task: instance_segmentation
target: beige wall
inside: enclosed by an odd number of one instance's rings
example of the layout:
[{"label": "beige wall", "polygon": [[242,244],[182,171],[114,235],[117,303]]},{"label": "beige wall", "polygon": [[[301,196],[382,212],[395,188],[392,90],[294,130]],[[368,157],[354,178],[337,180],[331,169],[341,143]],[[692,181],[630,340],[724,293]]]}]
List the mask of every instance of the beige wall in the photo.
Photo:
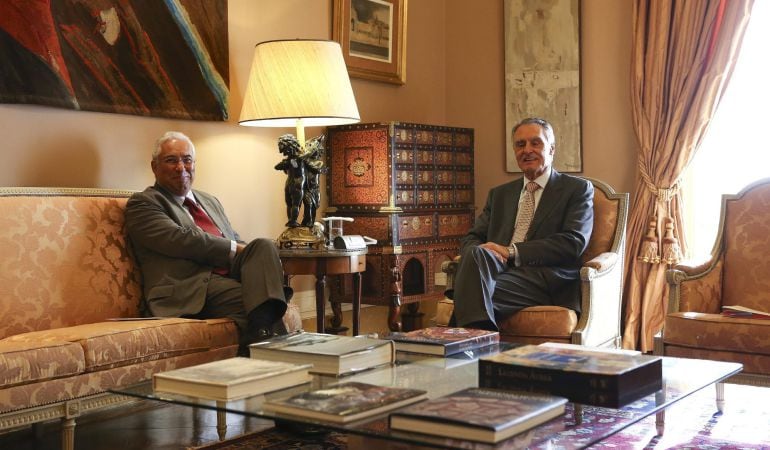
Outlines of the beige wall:
[{"label": "beige wall", "polygon": [[[277,136],[292,130],[239,127],[237,121],[254,45],[265,40],[289,38],[331,38],[331,0],[229,0],[230,65],[230,119],[227,123],[188,121],[75,111],[27,105],[0,105],[0,128],[2,160],[0,167],[0,186],[60,186],[141,189],[153,182],[148,160],[155,137],[173,128],[191,135],[198,148],[196,187],[219,195],[234,225],[244,238],[278,236],[286,219],[283,204],[283,175],[272,168],[280,160],[276,145]],[[488,188],[514,177],[504,171],[503,46],[502,0],[410,0],[408,11],[407,84],[400,86],[353,78],[353,86],[363,121],[400,121],[472,127],[476,130],[476,156],[477,204],[482,204]],[[630,126],[628,91],[631,4],[628,0],[582,0],[582,92],[583,98],[584,174],[606,180],[622,191],[633,188],[635,143]],[[309,129],[308,138],[323,130]]]},{"label": "beige wall", "polygon": [[[446,119],[448,124],[475,128],[476,146],[476,202],[479,207],[483,206],[489,188],[520,176],[505,171],[504,56],[503,0],[478,0],[472,3],[462,0],[448,0],[446,16],[447,106]],[[629,0],[583,0],[581,14],[581,69],[583,156],[583,175],[602,179],[620,191],[629,192],[634,187],[636,142],[631,126],[629,85],[632,6]]]}]

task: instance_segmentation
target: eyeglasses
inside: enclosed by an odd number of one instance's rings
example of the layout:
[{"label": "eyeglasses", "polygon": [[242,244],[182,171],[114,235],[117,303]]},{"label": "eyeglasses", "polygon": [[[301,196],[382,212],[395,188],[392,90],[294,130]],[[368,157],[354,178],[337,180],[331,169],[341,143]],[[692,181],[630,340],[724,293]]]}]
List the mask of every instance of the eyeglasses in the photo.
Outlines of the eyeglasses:
[{"label": "eyeglasses", "polygon": [[185,167],[192,166],[194,162],[194,158],[191,156],[184,156],[180,158],[175,156],[169,156],[162,159],[161,160],[162,163],[171,167],[176,167],[181,161]]}]

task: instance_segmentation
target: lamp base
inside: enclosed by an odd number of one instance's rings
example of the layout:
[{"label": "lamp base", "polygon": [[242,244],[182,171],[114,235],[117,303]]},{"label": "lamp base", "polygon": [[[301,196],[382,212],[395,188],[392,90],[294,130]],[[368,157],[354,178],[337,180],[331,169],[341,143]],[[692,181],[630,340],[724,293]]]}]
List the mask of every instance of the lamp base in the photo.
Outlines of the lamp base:
[{"label": "lamp base", "polygon": [[299,226],[301,227],[290,227],[283,231],[277,240],[280,249],[296,248],[301,249],[305,248],[316,249],[325,248],[326,242],[322,230],[317,227],[310,228]]}]

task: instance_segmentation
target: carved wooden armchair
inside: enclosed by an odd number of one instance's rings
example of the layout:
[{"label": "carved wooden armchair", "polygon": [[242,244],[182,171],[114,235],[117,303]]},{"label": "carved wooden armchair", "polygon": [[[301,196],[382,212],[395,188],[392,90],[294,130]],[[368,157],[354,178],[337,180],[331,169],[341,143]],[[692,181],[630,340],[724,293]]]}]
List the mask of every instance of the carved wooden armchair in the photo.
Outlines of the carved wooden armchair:
[{"label": "carved wooden armchair", "polygon": [[[583,256],[583,265],[581,269],[581,303],[582,313],[579,318],[573,310],[557,306],[540,306],[525,308],[499,324],[501,339],[521,343],[563,342],[598,347],[619,347],[623,265],[629,194],[625,193],[616,193],[612,187],[597,179],[585,178],[593,183],[595,189],[594,200],[594,227],[588,247]],[[446,261],[442,268],[447,275],[447,290],[453,287],[455,271],[458,261]],[[438,325],[445,325],[439,316],[448,317],[451,301],[445,299],[439,306]]]},{"label": "carved wooden armchair", "polygon": [[[770,386],[770,320],[721,316],[721,306],[739,305],[762,311],[770,311],[770,177],[749,185],[736,195],[723,195],[719,228],[715,244],[708,260],[699,264],[681,263],[666,272],[669,289],[669,304],[663,330],[655,339],[655,353],[661,355],[726,361],[743,363],[744,371],[730,378],[728,382],[735,383]],[[717,404],[721,411],[723,397],[723,384],[717,384]]]}]

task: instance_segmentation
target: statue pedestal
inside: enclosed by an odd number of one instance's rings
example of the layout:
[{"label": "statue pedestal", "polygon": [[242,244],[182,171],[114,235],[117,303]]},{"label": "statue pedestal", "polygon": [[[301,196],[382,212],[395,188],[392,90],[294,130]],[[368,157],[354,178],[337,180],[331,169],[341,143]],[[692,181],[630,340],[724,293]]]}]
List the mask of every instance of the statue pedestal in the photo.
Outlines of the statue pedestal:
[{"label": "statue pedestal", "polygon": [[326,242],[322,232],[319,228],[295,227],[289,227],[277,239],[278,245],[280,249],[302,248],[321,249],[325,248]]}]

